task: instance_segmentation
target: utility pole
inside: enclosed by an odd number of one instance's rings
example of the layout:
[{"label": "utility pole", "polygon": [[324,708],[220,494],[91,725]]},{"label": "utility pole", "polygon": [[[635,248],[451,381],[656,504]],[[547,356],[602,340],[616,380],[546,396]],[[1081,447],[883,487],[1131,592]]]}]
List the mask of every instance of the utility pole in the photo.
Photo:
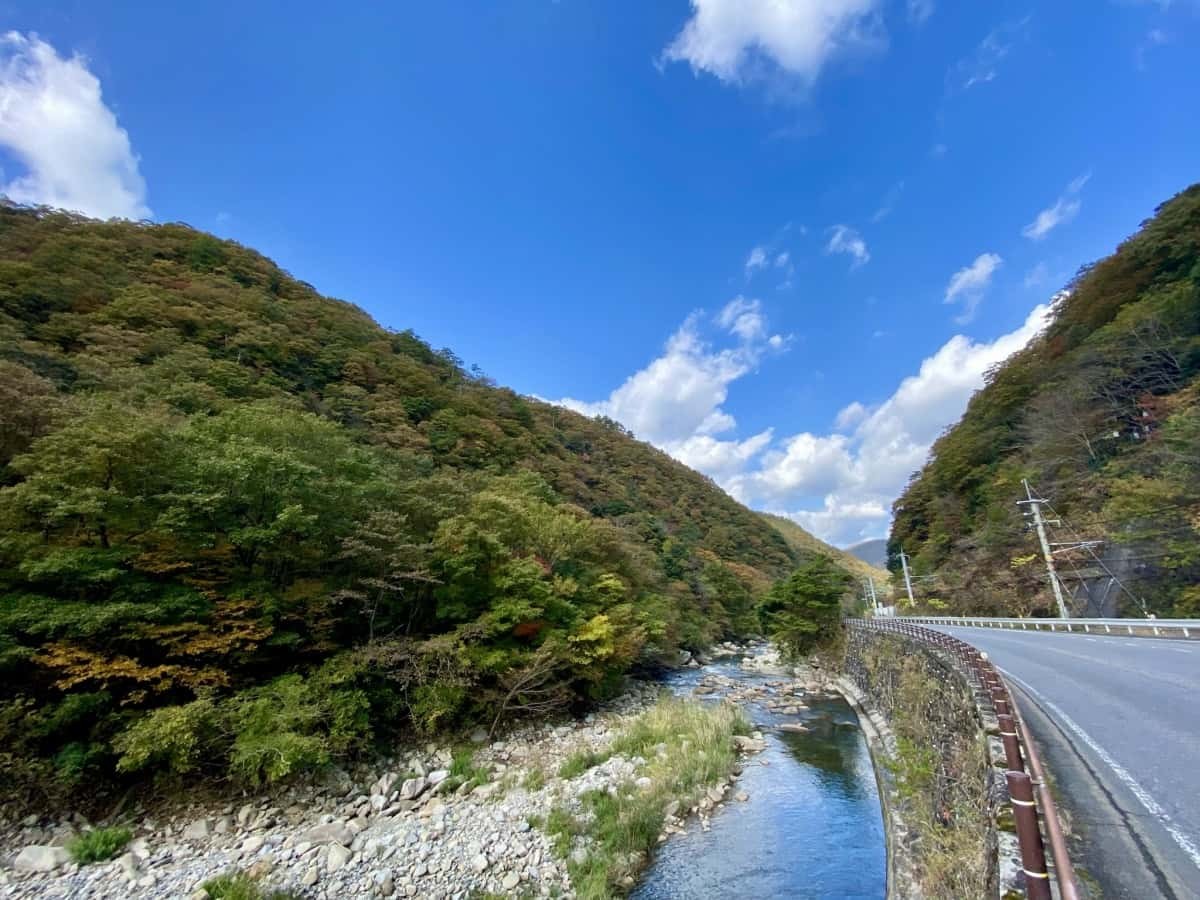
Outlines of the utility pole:
[{"label": "utility pole", "polygon": [[1041,513],[1041,504],[1046,501],[1034,497],[1028,480],[1023,479],[1023,484],[1027,493],[1027,500],[1018,502],[1018,505],[1029,505],[1034,522],[1058,608],[1060,618],[1066,619],[1070,617],[1063,596],[1060,583],[1056,573],[1052,552]]},{"label": "utility pole", "polygon": [[911,605],[915,606],[915,600],[913,594],[910,572],[908,566],[907,556],[901,548],[900,555],[908,598]]}]

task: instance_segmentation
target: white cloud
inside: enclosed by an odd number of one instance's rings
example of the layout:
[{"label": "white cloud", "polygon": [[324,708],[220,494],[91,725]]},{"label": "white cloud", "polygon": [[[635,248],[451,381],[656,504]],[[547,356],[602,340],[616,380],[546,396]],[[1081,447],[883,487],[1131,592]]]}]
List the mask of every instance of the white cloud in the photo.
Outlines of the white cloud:
[{"label": "white cloud", "polygon": [[877,223],[889,216],[900,199],[905,187],[905,182],[902,180],[891,186],[884,196],[880,206],[871,218],[872,223]]},{"label": "white cloud", "polygon": [[[733,496],[756,507],[781,512],[824,539],[843,545],[885,533],[892,503],[913,471],[921,467],[936,436],[960,417],[973,393],[983,385],[986,371],[1027,344],[1048,323],[1050,305],[1036,307],[1021,327],[990,342],[978,342],[959,334],[923,361],[917,373],[905,378],[884,402],[873,407],[857,401],[842,409],[830,434],[799,432],[777,439],[778,425],[741,440],[728,435],[736,430],[736,419],[724,409],[731,383],[749,374],[778,336],[739,342],[734,348],[716,349],[700,337],[703,317],[694,313],[668,342],[663,354],[627,380],[605,400],[591,404],[569,399],[560,402],[583,413],[610,415],[688,465],[713,477]],[[711,321],[728,332],[743,314],[762,314],[757,302],[738,297]]]},{"label": "white cloud", "polygon": [[763,74],[764,62],[770,70],[781,71],[807,85],[814,83],[825,65],[835,57],[850,50],[877,47],[882,41],[878,8],[881,0],[691,0],[692,16],[663,52],[664,61],[687,61],[696,72],[707,72],[726,82],[740,83]]},{"label": "white cloud", "polygon": [[778,254],[775,258],[774,264],[776,268],[790,267],[790,252],[785,251]]},{"label": "white cloud", "polygon": [[825,249],[826,254],[841,253],[852,257],[852,269],[862,265],[870,260],[870,255],[866,244],[862,237],[854,228],[839,224],[829,229],[829,239]]},{"label": "white cloud", "polygon": [[842,409],[838,414],[835,420],[835,430],[840,431],[847,431],[862,421],[868,414],[868,408],[858,401],[854,401]]},{"label": "white cloud", "polygon": [[990,342],[977,342],[958,334],[923,361],[917,374],[905,378],[885,402],[870,410],[860,403],[849,404],[839,415],[839,427],[857,420],[852,434],[800,434],[784,439],[782,451],[764,452],[758,468],[750,468],[727,480],[727,488],[746,503],[783,512],[822,538],[840,544],[883,535],[887,526],[891,502],[898,496],[911,474],[922,466],[936,437],[960,417],[973,393],[983,385],[986,371],[1023,347],[1047,325],[1051,306],[1039,305],[1021,327]]},{"label": "white cloud", "polygon": [[1048,280],[1050,275],[1048,265],[1044,262],[1039,262],[1026,273],[1023,282],[1025,288],[1029,289],[1043,286]]},{"label": "white cloud", "polygon": [[[1147,65],[1147,53],[1151,50],[1169,43],[1171,39],[1169,34],[1160,28],[1152,28],[1138,45],[1135,50],[1135,65],[1140,70],[1145,70]],[[1164,10],[1167,4],[1163,3]]]},{"label": "white cloud", "polygon": [[1068,223],[1075,218],[1081,208],[1081,201],[1078,195],[1090,179],[1091,173],[1086,173],[1071,181],[1065,191],[1052,206],[1039,212],[1035,219],[1022,230],[1023,236],[1032,240],[1041,240],[1051,231],[1059,225]]},{"label": "white cloud", "polygon": [[766,322],[759,299],[749,300],[739,295],[722,309],[716,317],[717,324],[738,337],[745,343],[754,342],[766,336]]},{"label": "white cloud", "polygon": [[956,320],[963,325],[971,320],[991,280],[993,274],[1002,264],[1002,258],[996,253],[983,253],[976,258],[973,263],[957,271],[951,278],[945,291],[944,302],[948,304],[962,303],[962,311]]},{"label": "white cloud", "polygon": [[989,83],[997,77],[1000,65],[1010,53],[1017,40],[1023,36],[1031,18],[1027,16],[1018,22],[1005,24],[994,28],[980,43],[971,54],[957,62],[947,73],[946,84],[948,93],[962,93],[978,85]]},{"label": "white cloud", "polygon": [[744,265],[745,273],[748,279],[756,270],[764,268],[768,265],[767,251],[762,246],[756,246],[750,252]]},{"label": "white cloud", "polygon": [[918,26],[922,24],[932,16],[935,8],[934,0],[907,0],[907,14],[910,22]]},{"label": "white cloud", "polygon": [[755,369],[765,352],[784,349],[787,342],[781,335],[768,336],[767,323],[759,301],[739,296],[723,307],[711,321],[724,332],[737,338],[736,346],[717,349],[701,333],[706,320],[702,313],[693,313],[667,342],[662,354],[629,378],[606,399],[595,403],[566,397],[558,403],[587,415],[604,415],[621,422],[639,436],[682,458],[714,459],[722,453],[728,458],[754,450],[756,437],[744,442],[722,442],[731,446],[717,447],[712,441],[698,440],[735,429],[737,421],[722,408],[728,396],[729,385]]},{"label": "white cloud", "polygon": [[40,204],[78,211],[93,217],[142,219],[152,215],[145,202],[146,188],[127,134],[103,100],[99,80],[87,69],[86,60],[77,55],[64,60],[52,46],[34,36],[10,32],[0,37],[0,143],[19,160],[26,173],[0,185],[0,190],[17,203]]}]

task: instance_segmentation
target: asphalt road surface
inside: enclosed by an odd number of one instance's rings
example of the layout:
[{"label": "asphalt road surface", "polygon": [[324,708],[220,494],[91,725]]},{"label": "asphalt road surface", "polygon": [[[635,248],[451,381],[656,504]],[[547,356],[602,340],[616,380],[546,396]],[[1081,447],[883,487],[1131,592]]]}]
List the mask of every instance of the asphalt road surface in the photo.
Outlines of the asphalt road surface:
[{"label": "asphalt road surface", "polygon": [[1089,893],[1106,898],[1200,898],[1200,643],[1175,640],[1003,631],[998,629],[936,626],[984,650],[1007,677],[1041,751],[1071,832],[1072,858]]}]

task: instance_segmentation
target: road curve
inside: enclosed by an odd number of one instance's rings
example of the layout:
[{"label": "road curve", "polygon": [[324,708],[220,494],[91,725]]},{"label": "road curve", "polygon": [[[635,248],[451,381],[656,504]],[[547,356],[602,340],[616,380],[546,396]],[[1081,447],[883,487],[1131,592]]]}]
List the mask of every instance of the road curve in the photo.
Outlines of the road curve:
[{"label": "road curve", "polygon": [[1200,898],[1200,643],[1182,641],[1007,631],[997,629],[936,626],[985,651],[1010,682],[1043,755],[1071,824],[1073,858],[1104,898]]}]

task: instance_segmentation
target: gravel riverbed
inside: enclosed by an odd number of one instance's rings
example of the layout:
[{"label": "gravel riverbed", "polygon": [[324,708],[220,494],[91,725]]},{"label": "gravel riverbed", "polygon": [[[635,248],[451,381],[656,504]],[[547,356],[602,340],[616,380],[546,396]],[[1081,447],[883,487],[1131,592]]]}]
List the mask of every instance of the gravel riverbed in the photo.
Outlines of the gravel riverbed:
[{"label": "gravel riverbed", "polygon": [[[641,760],[615,756],[571,779],[557,777],[559,766],[576,751],[603,751],[617,733],[663,694],[658,684],[633,681],[622,696],[582,719],[525,725],[492,742],[481,730],[471,736],[475,764],[491,771],[486,784],[452,786],[450,746],[410,747],[371,766],[328,770],[318,779],[218,803],[130,809],[120,819],[135,831],[124,853],[112,861],[80,866],[70,861],[64,845],[89,824],[75,812],[0,823],[0,898],[206,898],[202,883],[221,874],[240,870],[257,877],[265,888],[289,890],[304,898],[380,897],[467,898],[478,896],[572,896],[565,860],[557,858],[546,835],[535,826],[554,808],[590,790],[637,779]],[[684,830],[691,812],[703,828],[715,806],[740,797],[734,784],[717,785],[692,809],[672,809],[663,837]],[[739,739],[739,750],[748,756],[763,749],[761,735]],[[741,655],[741,649],[726,645],[716,655]],[[761,665],[762,649],[749,665]]]}]

